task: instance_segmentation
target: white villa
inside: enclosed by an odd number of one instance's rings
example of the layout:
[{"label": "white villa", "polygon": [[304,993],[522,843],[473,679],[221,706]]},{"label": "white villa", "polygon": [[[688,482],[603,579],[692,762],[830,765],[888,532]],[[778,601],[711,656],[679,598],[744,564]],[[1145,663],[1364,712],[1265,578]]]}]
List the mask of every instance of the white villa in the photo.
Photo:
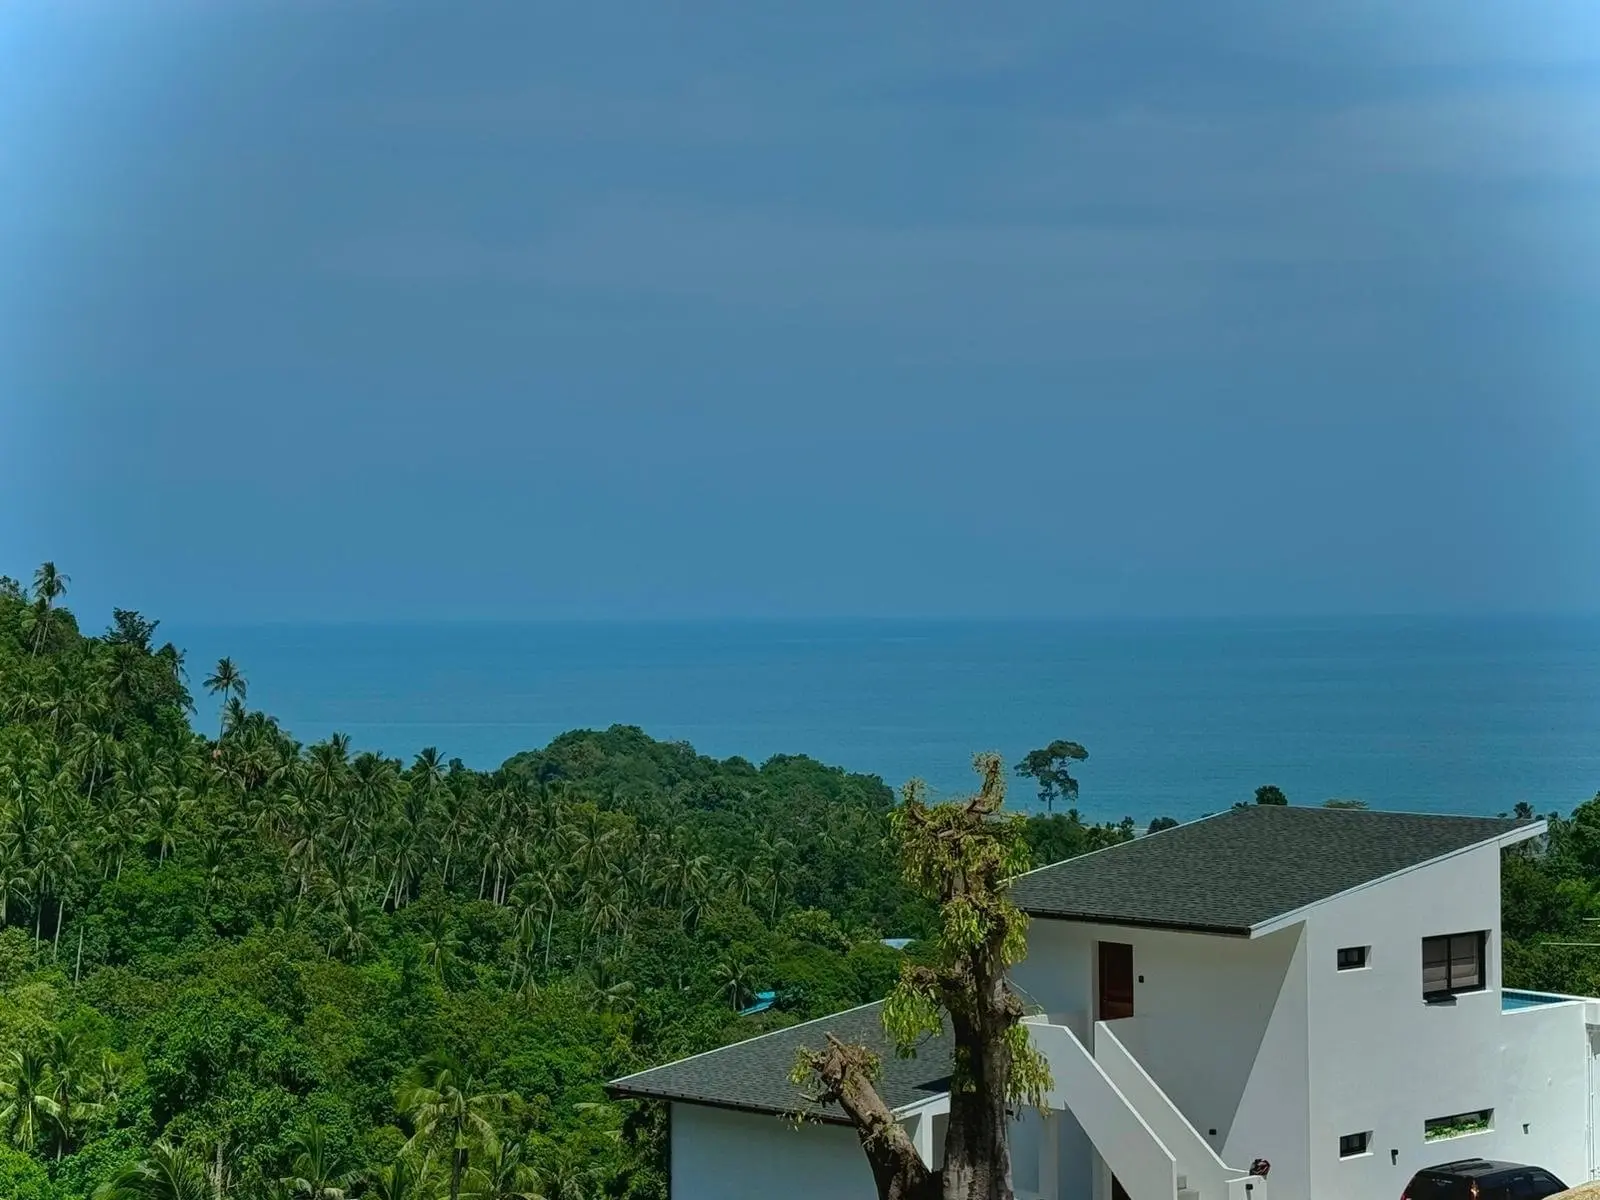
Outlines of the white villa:
[{"label": "white villa", "polygon": [[[1500,976],[1500,868],[1502,847],[1543,834],[1544,823],[1260,805],[1221,814],[1032,872],[1017,881],[1013,897],[1031,917],[1028,958],[1013,970],[1014,983],[1041,1014],[1029,1022],[1054,1076],[1047,1119],[1027,1110],[1012,1127],[1016,1193],[1031,1200],[1397,1200],[1416,1169],[1474,1156],[1543,1166],[1572,1185],[1600,1176],[1596,1144],[1600,1000],[1503,991]],[[836,1108],[800,1125],[784,1118],[801,1105],[786,1077],[798,1046],[820,1047],[825,1030],[883,1051],[881,1088],[927,1161],[938,1163],[948,1107],[949,1041],[933,1040],[907,1061],[889,1052],[873,1004],[614,1081],[612,1094],[670,1101],[672,1195],[680,1200],[875,1200],[875,1187],[854,1133]],[[1270,1164],[1266,1176],[1248,1174],[1256,1159]]]}]

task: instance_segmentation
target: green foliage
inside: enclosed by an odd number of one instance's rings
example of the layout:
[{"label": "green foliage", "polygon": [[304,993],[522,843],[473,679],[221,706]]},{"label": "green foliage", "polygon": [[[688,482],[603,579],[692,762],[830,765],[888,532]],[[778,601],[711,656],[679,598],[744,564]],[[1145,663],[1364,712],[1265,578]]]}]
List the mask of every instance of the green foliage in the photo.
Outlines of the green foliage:
[{"label": "green foliage", "polygon": [[[0,581],[0,1068],[0,1099],[13,1159],[43,1171],[54,1200],[82,1200],[113,1184],[129,1196],[190,1188],[198,1172],[210,1196],[272,1196],[306,1184],[422,1196],[453,1180],[467,1196],[537,1181],[548,1195],[662,1196],[665,1125],[650,1105],[600,1106],[606,1078],[885,996],[911,956],[880,944],[883,937],[920,938],[924,958],[942,933],[937,909],[901,879],[890,834],[896,796],[880,781],[796,756],[716,760],[630,727],[572,731],[491,771],[472,771],[428,747],[408,761],[363,751],[341,735],[304,747],[267,714],[250,708],[245,666],[226,658],[195,674],[218,708],[194,715],[182,655],[142,613],[117,609],[105,634],[87,637],[63,603],[70,580],[47,563],[29,588]],[[443,1056],[457,1063],[481,1121],[449,1135],[417,1105],[439,1079],[416,1074]],[[1027,825],[1028,864],[1127,836],[1130,826],[1086,826],[1074,813]],[[759,1017],[737,1018],[733,1002],[770,989],[779,1001]]]},{"label": "green foliage", "polygon": [[1503,947],[1502,968],[1504,986],[1589,996],[1600,995],[1600,951],[1595,934],[1600,922],[1600,800],[1600,796],[1577,807],[1568,819],[1551,814],[1546,838],[1517,844],[1504,851],[1501,870]]},{"label": "green foliage", "polygon": [[1030,751],[1013,769],[1017,776],[1033,778],[1037,782],[1039,799],[1048,811],[1052,810],[1055,799],[1076,800],[1079,790],[1078,781],[1069,773],[1071,764],[1088,760],[1088,752],[1081,744],[1058,738],[1045,747]]},{"label": "green foliage", "polygon": [[[48,563],[27,587],[0,579],[0,1114],[0,1194],[83,1200],[114,1184],[128,1197],[185,1191],[197,1177],[212,1196],[269,1197],[318,1172],[369,1194],[432,1195],[454,1175],[465,1197],[534,1178],[547,1196],[664,1196],[665,1123],[653,1105],[604,1105],[605,1079],[886,995],[911,968],[929,969],[1009,917],[969,901],[943,912],[928,886],[947,866],[926,855],[902,878],[892,825],[905,814],[884,782],[795,756],[716,760],[630,727],[571,731],[490,771],[472,771],[428,747],[408,761],[362,751],[341,734],[305,747],[248,702],[244,667],[227,659],[198,674],[220,709],[194,727],[182,655],[143,614],[118,609],[104,635],[87,637],[64,604],[70,580]],[[1548,852],[1507,857],[1506,979],[1527,986],[1595,992],[1600,954],[1545,945],[1600,913],[1590,882],[1600,878],[1600,806],[1588,805],[1554,827]],[[999,820],[981,869],[1013,872],[1133,837],[1133,821],[1099,826],[1073,812]],[[419,1063],[457,1062],[483,1121],[458,1137],[433,1128],[401,1085],[440,1089]],[[735,1017],[731,995],[776,990],[777,1006],[756,1018]],[[927,1016],[911,992],[896,1000],[896,1020],[909,1031]],[[881,945],[882,937],[918,938],[908,954]],[[1006,954],[1019,952],[1020,924],[1006,926]],[[1075,794],[1062,774],[1050,799]],[[1057,769],[1082,759],[1058,749]]]},{"label": "green foliage", "polygon": [[1260,786],[1255,789],[1254,800],[1257,805],[1286,806],[1288,802],[1287,795],[1276,785],[1269,784]]},{"label": "green foliage", "polygon": [[[1025,956],[1027,918],[1009,899],[1008,882],[1032,864],[1024,817],[1000,812],[1005,790],[998,757],[980,754],[973,763],[983,779],[983,791],[967,802],[926,805],[920,782],[909,783],[891,821],[901,850],[903,875],[908,883],[938,908],[940,923],[936,954],[931,964],[908,964],[884,1005],[884,1027],[901,1055],[914,1053],[917,1041],[942,1029],[945,1013],[951,1013],[959,1027],[1004,1024],[1010,1067],[1006,1099],[1040,1106],[1049,1083],[1048,1066],[1027,1040],[1020,1003],[1008,994],[995,1013],[984,980],[1004,977],[1005,970]],[[970,1076],[959,1038],[952,1089],[971,1089],[979,1082]]]},{"label": "green foliage", "polygon": [[7,1144],[0,1144],[0,1195],[12,1200],[53,1200],[55,1195],[47,1170],[37,1158]]}]

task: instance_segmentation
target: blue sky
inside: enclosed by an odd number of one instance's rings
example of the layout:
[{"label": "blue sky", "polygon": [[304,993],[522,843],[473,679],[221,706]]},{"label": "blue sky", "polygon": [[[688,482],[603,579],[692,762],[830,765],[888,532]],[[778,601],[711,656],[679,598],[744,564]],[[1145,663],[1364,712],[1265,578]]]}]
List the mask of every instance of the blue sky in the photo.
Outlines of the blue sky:
[{"label": "blue sky", "polygon": [[119,604],[180,620],[1595,611],[1600,595],[1600,5],[1580,2],[1024,5],[609,5],[12,0],[0,21],[0,572],[56,558],[88,611]]}]

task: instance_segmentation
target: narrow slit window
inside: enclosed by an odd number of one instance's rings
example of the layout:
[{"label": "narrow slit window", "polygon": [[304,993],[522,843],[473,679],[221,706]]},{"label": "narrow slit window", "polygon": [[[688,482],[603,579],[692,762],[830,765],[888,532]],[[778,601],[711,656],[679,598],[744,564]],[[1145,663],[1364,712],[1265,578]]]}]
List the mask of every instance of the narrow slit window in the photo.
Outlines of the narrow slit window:
[{"label": "narrow slit window", "polygon": [[1339,1157],[1344,1158],[1357,1157],[1368,1153],[1371,1139],[1371,1130],[1359,1133],[1343,1135],[1339,1140]]},{"label": "narrow slit window", "polygon": [[1337,955],[1337,969],[1341,971],[1364,969],[1367,965],[1369,948],[1365,946],[1339,948]]},{"label": "narrow slit window", "polygon": [[1449,1116],[1429,1119],[1424,1122],[1425,1141],[1432,1141],[1490,1131],[1493,1126],[1493,1108],[1488,1108]]}]

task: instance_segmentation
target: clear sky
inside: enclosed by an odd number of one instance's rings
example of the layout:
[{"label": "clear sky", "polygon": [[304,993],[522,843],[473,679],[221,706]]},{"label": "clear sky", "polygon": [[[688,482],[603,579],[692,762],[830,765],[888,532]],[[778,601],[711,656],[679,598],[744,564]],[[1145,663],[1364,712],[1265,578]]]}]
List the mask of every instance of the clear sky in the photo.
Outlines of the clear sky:
[{"label": "clear sky", "polygon": [[0,573],[56,559],[97,621],[114,602],[173,619],[1595,611],[1600,592],[1600,4],[1424,0],[1324,3],[736,4],[189,0],[8,0],[0,20]]}]

